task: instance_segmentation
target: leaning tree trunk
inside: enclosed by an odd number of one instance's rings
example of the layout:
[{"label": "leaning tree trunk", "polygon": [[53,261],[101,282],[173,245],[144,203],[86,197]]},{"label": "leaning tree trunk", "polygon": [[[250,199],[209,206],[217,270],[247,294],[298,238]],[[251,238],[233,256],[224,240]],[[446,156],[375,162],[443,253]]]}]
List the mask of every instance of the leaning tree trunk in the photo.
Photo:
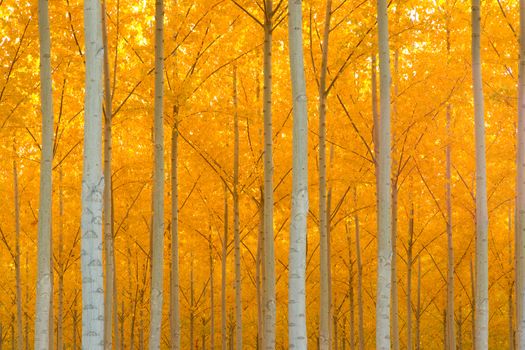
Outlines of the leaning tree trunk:
[{"label": "leaning tree trunk", "polygon": [[163,160],[164,146],[163,115],[163,96],[164,52],[163,42],[164,12],[164,7],[163,0],[156,0],[155,5],[155,87],[154,114],[154,159],[155,167],[153,177],[153,205],[152,236],[152,269],[150,306],[151,310],[150,321],[149,348],[152,350],[160,349],[161,337],[162,309],[163,301],[163,261],[164,215],[164,158]]},{"label": "leaning tree trunk", "polygon": [[[112,158],[112,100],[110,86],[110,77],[108,51],[108,43],[106,21],[106,1],[103,0],[101,8],[102,28],[102,35],[104,50],[103,61],[104,65],[103,69],[104,79],[104,180],[103,216],[104,234],[105,262],[104,266],[105,272],[105,297],[104,312],[105,316],[104,323],[104,345],[106,349],[112,349],[112,330],[113,314],[115,305],[118,305],[115,299],[115,264],[113,234],[112,211],[112,172],[111,168]],[[115,337],[118,337],[118,331],[115,331]],[[118,344],[118,339],[116,339],[116,344]]]},{"label": "leaning tree trunk", "polygon": [[273,160],[272,105],[272,53],[273,11],[273,0],[265,0],[264,43],[264,92],[263,100],[264,128],[264,246],[264,290],[263,294],[264,302],[264,334],[263,339],[264,343],[263,350],[275,350],[276,301],[275,282],[275,266],[274,245],[273,222],[273,208],[274,204],[273,191]]},{"label": "leaning tree trunk", "polygon": [[380,114],[381,120],[379,128],[378,139],[379,144],[378,165],[379,171],[378,204],[378,259],[376,315],[376,349],[381,350],[390,350],[390,297],[391,273],[391,258],[392,254],[391,237],[391,197],[390,193],[391,185],[391,163],[390,114],[390,83],[391,79],[390,71],[387,0],[377,0],[379,43],[380,94]]},{"label": "leaning tree trunk", "polygon": [[235,304],[236,322],[235,326],[236,348],[238,350],[243,349],[242,334],[242,304],[241,281],[241,255],[240,248],[241,242],[240,238],[239,215],[239,196],[238,192],[239,172],[239,134],[237,88],[237,70],[234,65],[233,76],[233,94],[234,116],[234,143],[233,196],[234,224],[234,248],[235,270]]},{"label": "leaning tree trunk", "polygon": [[319,221],[320,243],[320,314],[319,337],[319,346],[320,350],[329,350],[331,345],[331,340],[330,323],[331,319],[330,288],[329,244],[327,203],[326,182],[326,104],[327,94],[326,87],[330,25],[331,11],[331,0],[327,0],[322,48],[322,59],[319,83],[319,179]]},{"label": "leaning tree trunk", "polygon": [[480,26],[480,0],[472,0],[472,70],[474,99],[476,158],[476,270],[476,281],[475,298],[476,302],[475,315],[476,350],[481,350],[488,349],[488,330],[489,312],[488,289],[488,220],[487,197],[487,185],[485,151],[485,138],[484,115],[480,50],[480,35],[481,31]]},{"label": "leaning tree trunk", "polygon": [[15,213],[15,263],[16,285],[16,303],[17,315],[16,319],[17,333],[17,349],[22,350],[24,343],[23,339],[22,300],[21,271],[20,273],[20,205],[18,185],[18,173],[16,164],[16,160],[13,160],[14,189]]},{"label": "leaning tree trunk", "polygon": [[171,326],[170,334],[171,340],[171,350],[180,350],[180,340],[181,336],[180,329],[180,313],[179,290],[180,286],[179,277],[179,243],[178,220],[178,119],[178,108],[174,106],[174,113],[175,123],[172,129],[171,142],[171,188],[172,192],[171,205],[171,259],[170,304]]},{"label": "leaning tree trunk", "polygon": [[288,312],[289,349],[307,349],[306,308],[305,272],[306,268],[306,238],[308,207],[308,150],[307,146],[308,132],[306,87],[304,68],[304,60],[302,27],[302,2],[289,0],[288,4],[289,18],[289,47],[293,108],[293,135],[292,196],[289,257]]},{"label": "leaning tree trunk", "polygon": [[84,148],[82,190],[81,241],[82,293],[82,347],[88,349],[104,349],[104,305],[102,257],[102,218],[104,183],[102,171],[102,144],[101,140],[102,112],[102,83],[103,51],[100,2],[95,0],[85,0],[84,5],[84,13],[86,52],[86,82],[84,136]]},{"label": "leaning tree trunk", "polygon": [[52,206],[52,169],[53,147],[53,121],[52,88],[49,20],[48,1],[44,0],[38,0],[38,13],[40,52],[40,88],[42,119],[42,149],[40,165],[40,188],[38,230],[38,249],[37,282],[34,346],[35,350],[42,350],[48,348],[51,335],[49,327],[50,308],[52,295],[51,252],[51,228]]},{"label": "leaning tree trunk", "polygon": [[521,349],[525,347],[525,251],[525,0],[520,0],[520,35],[518,101],[518,128],[517,132],[518,144],[516,164],[517,168],[516,193],[516,217],[515,221],[516,229],[516,246],[515,253],[517,260],[516,285],[517,317],[517,349]]}]

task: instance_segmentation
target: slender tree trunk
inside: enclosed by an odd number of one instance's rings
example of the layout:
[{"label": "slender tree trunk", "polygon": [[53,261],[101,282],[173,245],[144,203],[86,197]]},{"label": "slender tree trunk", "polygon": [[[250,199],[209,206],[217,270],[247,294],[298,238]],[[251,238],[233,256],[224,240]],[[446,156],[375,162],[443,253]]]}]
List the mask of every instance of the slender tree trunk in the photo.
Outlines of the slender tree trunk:
[{"label": "slender tree trunk", "polygon": [[190,324],[190,330],[189,334],[190,338],[190,350],[194,350],[194,344],[195,346],[194,339],[195,308],[194,287],[194,261],[193,252],[191,253],[190,272],[190,320],[189,318]]},{"label": "slender tree trunk", "polygon": [[164,59],[164,5],[163,0],[155,0],[155,88],[154,117],[154,143],[155,148],[154,157],[155,159],[153,199],[152,262],[151,296],[150,301],[151,307],[149,345],[150,350],[160,349],[161,337],[162,311],[163,301],[163,257],[164,217],[164,142],[163,119],[163,100],[164,96],[163,89]]},{"label": "slender tree trunk", "polygon": [[391,197],[390,193],[391,186],[390,119],[390,72],[388,18],[386,0],[378,0],[379,61],[380,73],[380,112],[381,120],[379,128],[379,152],[378,156],[379,178],[378,198],[379,202],[378,211],[378,261],[377,284],[376,320],[376,349],[381,350],[390,350],[390,301],[391,267],[392,248],[391,243]]},{"label": "slender tree trunk", "polygon": [[417,260],[418,267],[417,294],[416,317],[416,330],[415,328],[416,335],[415,333],[416,340],[415,347],[416,345],[416,350],[420,350],[421,348],[421,315],[422,311],[421,306],[421,257],[422,256],[418,255]]},{"label": "slender tree trunk", "polygon": [[40,87],[42,122],[42,148],[40,166],[40,188],[38,230],[38,249],[37,282],[34,346],[35,350],[42,350],[48,348],[51,335],[49,327],[50,309],[52,294],[51,253],[52,182],[53,134],[52,78],[51,73],[50,35],[48,1],[44,0],[38,0],[38,17],[40,52]]},{"label": "slender tree trunk", "polygon": [[450,130],[451,114],[451,107],[449,103],[447,106],[447,130],[448,140],[446,148],[446,187],[447,227],[447,250],[448,254],[447,265],[447,309],[446,313],[447,317],[446,321],[447,329],[447,348],[450,350],[455,350],[456,346],[454,312],[454,257],[452,229],[452,214],[451,179],[451,134]]},{"label": "slender tree trunk", "polygon": [[397,233],[398,211],[398,197],[397,176],[400,174],[397,174],[392,184],[391,194],[392,198],[392,224],[391,233],[392,255],[391,274],[392,278],[391,291],[391,299],[392,307],[391,312],[392,334],[392,350],[399,350],[399,306],[397,268]]},{"label": "slender tree trunk", "polygon": [[[354,278],[353,269],[352,244],[352,240],[350,232],[347,224],[346,226],[348,246],[348,267],[349,265],[348,280],[349,286],[348,293],[349,303],[350,335],[350,349],[353,350],[355,349],[355,315],[354,308],[355,310],[354,295]],[[343,345],[346,342],[345,337],[343,339]]]},{"label": "slender tree trunk", "polygon": [[221,282],[221,340],[222,350],[227,350],[227,335],[226,302],[226,270],[227,264],[228,230],[228,208],[227,191],[226,184],[224,184],[224,232],[222,249]]},{"label": "slender tree trunk", "polygon": [[265,312],[264,329],[264,350],[275,350],[275,345],[276,302],[275,289],[275,268],[274,245],[273,222],[273,208],[274,204],[273,193],[273,158],[272,105],[272,45],[273,23],[273,0],[265,0],[264,43],[264,92],[263,96],[264,132],[264,242],[265,246],[264,269],[264,291],[263,295]]},{"label": "slender tree trunk", "polygon": [[308,126],[307,103],[302,28],[302,1],[289,0],[288,4],[289,18],[289,47],[293,108],[293,144],[292,193],[289,254],[288,313],[289,349],[307,350],[306,303],[306,289],[305,285],[306,263],[306,241],[308,206]]},{"label": "slender tree trunk", "polygon": [[63,328],[64,316],[64,273],[63,240],[63,217],[64,213],[63,198],[63,175],[62,168],[60,165],[59,170],[59,207],[58,230],[59,239],[58,246],[59,253],[58,254],[58,303],[57,326],[57,346],[58,350],[63,350],[64,346]]},{"label": "slender tree trunk", "polygon": [[[514,322],[513,318],[514,314],[513,297],[513,284],[512,273],[508,284],[508,314],[509,346],[509,350],[515,350],[515,345]],[[512,206],[509,206],[508,219],[508,260],[509,266],[513,266],[512,251]]]},{"label": "slender tree trunk", "polygon": [[480,38],[481,32],[480,23],[481,19],[480,10],[480,0],[472,0],[472,67],[474,102],[475,124],[476,156],[476,274],[476,307],[475,311],[476,317],[475,329],[476,337],[476,349],[481,350],[488,349],[488,329],[489,311],[488,288],[488,220],[487,197],[487,185],[485,151],[484,101],[483,103],[482,79],[480,49]]},{"label": "slender tree trunk", "polygon": [[327,0],[326,5],[325,20],[322,47],[322,58],[319,85],[319,180],[319,222],[320,244],[320,319],[319,340],[320,350],[329,350],[331,343],[331,334],[330,330],[331,314],[330,296],[329,289],[330,280],[328,224],[326,181],[326,107],[327,91],[326,87],[328,59],[329,36],[330,30],[331,6],[332,0]]},{"label": "slender tree trunk", "polygon": [[181,336],[180,329],[180,314],[179,291],[180,286],[179,279],[179,243],[178,220],[178,120],[178,107],[174,107],[174,113],[175,123],[172,129],[171,140],[171,187],[172,191],[171,206],[171,279],[170,284],[171,332],[171,350],[180,350],[180,340]]},{"label": "slender tree trunk", "polygon": [[518,103],[517,154],[516,164],[517,168],[516,191],[516,217],[515,221],[516,231],[515,254],[517,262],[516,273],[517,333],[517,349],[521,349],[525,347],[525,246],[525,145],[525,0],[520,0],[520,38],[519,61]]},{"label": "slender tree trunk", "polygon": [[[118,305],[115,299],[115,276],[113,230],[112,213],[112,171],[111,167],[112,161],[112,101],[110,84],[109,57],[108,58],[109,51],[107,34],[106,15],[106,1],[102,0],[101,12],[102,26],[102,36],[104,51],[103,59],[104,89],[104,166],[103,170],[104,174],[103,221],[104,237],[105,261],[104,266],[105,274],[104,331],[104,348],[111,350],[113,347],[112,328],[114,305]],[[115,337],[118,338],[118,332],[115,332]]]},{"label": "slender tree trunk", "polygon": [[213,350],[215,349],[215,308],[214,295],[215,291],[214,284],[214,265],[213,250],[212,237],[211,233],[212,231],[210,227],[209,245],[210,277],[210,349]]},{"label": "slender tree trunk", "polygon": [[234,117],[234,143],[233,196],[234,224],[234,242],[235,276],[235,301],[236,323],[235,329],[236,345],[236,349],[239,350],[243,349],[242,334],[242,303],[241,274],[240,229],[239,218],[239,198],[238,193],[239,171],[239,132],[238,113],[237,90],[237,70],[234,65],[233,74],[233,95]]},{"label": "slender tree trunk", "polygon": [[357,294],[358,316],[358,324],[359,346],[359,350],[364,350],[365,348],[364,319],[363,304],[363,287],[362,278],[363,270],[361,257],[360,238],[360,230],[359,217],[357,213],[354,215],[355,229],[356,251],[357,273]]},{"label": "slender tree trunk", "polygon": [[[447,266],[447,344],[448,350],[456,350],[456,342],[454,314],[454,252],[452,230],[452,206],[451,183],[451,144],[452,140],[451,129],[451,122],[452,106],[447,103],[446,118],[447,141],[446,152],[446,186],[447,228],[447,251],[448,253]],[[450,59],[450,33],[447,22],[447,54],[448,58],[447,63],[447,67]]]},{"label": "slender tree trunk", "polygon": [[261,201],[259,209],[259,221],[258,240],[256,260],[256,283],[257,303],[258,311],[257,315],[258,319],[257,336],[257,350],[261,349],[263,344],[263,340],[264,316],[263,312],[264,308],[263,301],[263,288],[261,278],[263,274],[262,268],[263,264],[263,246],[264,224],[264,213],[263,196],[261,193]]},{"label": "slender tree trunk", "polygon": [[15,263],[16,285],[16,303],[17,315],[16,319],[17,331],[17,349],[22,350],[24,345],[23,338],[22,302],[22,288],[21,283],[20,260],[20,205],[18,185],[18,174],[16,160],[13,160],[14,189],[15,215]]},{"label": "slender tree trunk", "polygon": [[82,183],[82,206],[81,225],[82,239],[81,243],[82,291],[82,347],[89,349],[103,349],[104,341],[104,305],[102,257],[102,218],[104,183],[104,178],[102,172],[102,144],[101,140],[102,112],[102,83],[103,51],[100,2],[93,0],[85,0],[84,5],[84,14],[86,45],[86,86],[85,109],[83,174]]},{"label": "slender tree trunk", "polygon": [[413,202],[410,209],[409,218],[408,236],[407,259],[407,312],[407,350],[413,350],[413,343],[412,310],[412,275],[413,257],[414,223],[414,207]]},{"label": "slender tree trunk", "polygon": [[472,294],[471,303],[471,316],[472,332],[472,336],[473,350],[477,350],[476,341],[477,336],[476,331],[476,318],[477,316],[475,312],[476,306],[476,302],[477,302],[475,298],[476,292],[476,278],[472,260],[472,258],[471,257],[470,263],[470,267],[471,287],[471,296]]}]

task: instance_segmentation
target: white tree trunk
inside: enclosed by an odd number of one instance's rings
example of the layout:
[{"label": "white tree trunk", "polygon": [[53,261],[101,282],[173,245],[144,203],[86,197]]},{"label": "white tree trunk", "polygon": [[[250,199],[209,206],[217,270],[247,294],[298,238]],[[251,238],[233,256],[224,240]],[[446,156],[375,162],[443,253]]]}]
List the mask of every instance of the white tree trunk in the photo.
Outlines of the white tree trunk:
[{"label": "white tree trunk", "polygon": [[150,350],[160,350],[163,297],[163,253],[164,247],[163,243],[164,233],[164,144],[163,117],[163,96],[164,52],[163,38],[164,18],[164,7],[163,0],[155,0],[155,89],[154,112],[154,159],[155,167],[153,177],[153,209],[152,232],[152,272],[150,306],[150,322],[149,345]]},{"label": "white tree trunk", "polygon": [[308,135],[308,125],[306,86],[304,68],[304,61],[302,25],[302,0],[288,0],[289,19],[289,47],[293,108],[293,144],[292,193],[289,254],[288,315],[289,349],[307,350],[307,343],[305,285],[306,255],[306,240],[308,205],[308,149],[307,145]]},{"label": "white tree trunk", "polygon": [[332,0],[327,0],[326,6],[324,28],[322,47],[322,58],[319,85],[319,192],[319,221],[320,243],[320,316],[319,339],[319,346],[320,350],[330,350],[331,340],[330,324],[331,320],[330,287],[329,245],[327,201],[326,184],[326,101],[327,97],[326,84],[330,27],[331,9]]},{"label": "white tree trunk", "polygon": [[[103,169],[104,175],[103,222],[105,254],[105,297],[104,312],[105,316],[104,323],[104,343],[105,349],[112,349],[112,331],[114,306],[118,304],[115,298],[115,275],[112,209],[112,172],[111,168],[112,160],[112,101],[110,85],[109,61],[108,54],[109,55],[106,21],[106,1],[103,0],[101,8],[102,33],[104,52],[103,60],[104,90],[104,167]],[[115,331],[115,337],[118,338],[118,331]],[[115,344],[119,344],[117,338]]]},{"label": "white tree trunk", "polygon": [[240,247],[241,243],[240,239],[239,206],[238,184],[239,180],[239,132],[237,92],[237,70],[234,65],[233,74],[233,94],[234,116],[234,142],[233,193],[234,227],[234,242],[235,276],[235,302],[236,324],[235,329],[236,345],[236,349],[239,350],[243,349],[242,334],[242,308],[241,273],[241,256]]},{"label": "white tree trunk", "polygon": [[[171,350],[180,350],[180,325],[179,278],[179,248],[178,215],[178,128],[178,123],[176,119],[173,129],[172,130],[171,141],[171,186],[172,190],[171,207],[171,266],[170,297],[171,319]],[[178,119],[178,114],[177,107],[174,107],[174,117]]]},{"label": "white tree trunk", "polygon": [[518,101],[518,116],[517,145],[518,143],[516,164],[517,168],[516,191],[516,217],[515,221],[516,231],[516,243],[515,253],[517,262],[516,281],[517,322],[517,330],[516,335],[517,349],[521,349],[525,348],[525,247],[525,0],[520,0],[520,39],[519,62]]},{"label": "white tree trunk", "polygon": [[275,285],[275,264],[274,249],[273,216],[274,203],[273,192],[273,160],[272,105],[272,49],[273,15],[273,0],[265,0],[264,43],[264,86],[263,103],[264,125],[264,256],[264,290],[263,294],[264,314],[264,323],[263,350],[275,350],[275,343],[276,306]]},{"label": "white tree trunk", "polygon": [[480,16],[480,0],[472,0],[472,70],[474,99],[476,158],[476,270],[476,283],[475,298],[476,302],[475,317],[476,349],[481,350],[488,349],[488,331],[489,311],[488,288],[488,220],[487,197],[487,187],[485,149],[485,137],[484,114],[480,49],[480,35],[481,31],[480,24],[481,20]]},{"label": "white tree trunk", "polygon": [[53,120],[52,89],[49,16],[47,0],[38,0],[38,13],[40,52],[40,88],[42,119],[42,149],[40,165],[40,188],[38,230],[38,244],[37,287],[34,346],[35,350],[42,350],[48,348],[51,335],[49,327],[50,309],[52,294],[51,253],[51,227],[52,205],[52,169],[53,147]]},{"label": "white tree trunk", "polygon": [[104,301],[102,257],[102,218],[104,183],[102,171],[102,141],[101,137],[102,129],[102,85],[103,51],[100,2],[93,0],[85,0],[84,5],[84,21],[86,49],[86,82],[85,105],[83,175],[82,181],[81,248],[82,286],[82,347],[90,350],[103,349],[104,341]]},{"label": "white tree trunk", "polygon": [[392,249],[391,242],[391,196],[390,192],[391,186],[391,154],[390,117],[390,85],[391,81],[389,51],[388,13],[387,13],[387,0],[377,0],[379,43],[380,98],[380,123],[378,135],[379,148],[378,161],[379,175],[378,198],[378,255],[376,317],[376,349],[381,350],[390,350],[390,306],[391,270]]}]

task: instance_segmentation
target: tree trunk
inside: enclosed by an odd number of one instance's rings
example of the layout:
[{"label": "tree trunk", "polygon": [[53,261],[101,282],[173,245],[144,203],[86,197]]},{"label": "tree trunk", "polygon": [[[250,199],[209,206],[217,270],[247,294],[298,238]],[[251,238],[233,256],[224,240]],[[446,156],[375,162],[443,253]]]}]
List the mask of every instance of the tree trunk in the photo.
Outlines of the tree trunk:
[{"label": "tree trunk", "polygon": [[[354,293],[354,278],[353,269],[352,246],[352,239],[347,224],[346,226],[348,246],[348,271],[348,282],[349,286],[348,291],[349,306],[350,332],[350,349],[353,350],[355,349],[355,315],[354,308],[355,310]],[[343,345],[346,341],[343,337]]]},{"label": "tree trunk", "polygon": [[358,324],[359,346],[359,350],[365,350],[364,318],[363,305],[363,288],[362,277],[363,271],[361,258],[360,239],[360,230],[359,217],[357,213],[354,215],[355,229],[356,251],[357,273],[357,293],[358,315]]},{"label": "tree trunk", "polygon": [[516,164],[517,168],[516,191],[516,217],[515,221],[516,231],[515,254],[517,262],[516,270],[516,288],[517,318],[516,322],[517,332],[516,340],[518,349],[525,347],[525,242],[525,141],[525,0],[520,0],[520,36],[519,59],[518,103],[517,154]]},{"label": "tree trunk", "polygon": [[399,350],[399,306],[397,268],[397,233],[398,211],[398,195],[397,178],[400,174],[396,174],[393,181],[391,190],[392,202],[392,218],[391,237],[392,251],[391,274],[392,278],[391,291],[391,299],[392,307],[391,311],[392,333],[392,350]]},{"label": "tree trunk", "polygon": [[308,125],[307,104],[302,27],[302,2],[289,0],[288,4],[289,18],[289,47],[293,108],[293,133],[292,198],[291,209],[288,288],[288,315],[289,349],[307,349],[306,304],[305,298],[306,294],[305,282],[306,266],[306,244],[308,205]]},{"label": "tree trunk", "polygon": [[42,122],[42,148],[40,166],[40,188],[38,230],[38,249],[37,282],[34,346],[35,350],[48,349],[51,333],[49,328],[50,306],[52,295],[51,262],[51,228],[52,206],[52,169],[53,147],[53,113],[50,40],[50,29],[49,24],[48,1],[44,0],[38,0],[38,17],[40,52],[40,87]]},{"label": "tree trunk", "polygon": [[102,218],[104,183],[102,171],[101,127],[102,123],[102,55],[103,51],[100,2],[93,0],[85,0],[84,5],[84,13],[86,52],[86,85],[84,135],[84,148],[82,190],[82,206],[81,225],[82,239],[81,243],[82,291],[82,347],[89,349],[103,349],[104,341],[104,305],[102,257]]},{"label": "tree trunk", "polygon": [[263,99],[264,129],[264,238],[264,251],[265,255],[264,260],[264,291],[263,295],[265,312],[264,329],[264,350],[275,350],[275,344],[276,303],[275,288],[275,268],[274,245],[273,222],[273,208],[274,204],[273,193],[273,158],[272,105],[272,45],[273,23],[273,0],[265,0],[266,7],[264,26],[264,95]]},{"label": "tree trunk", "polygon": [[388,18],[386,0],[378,0],[378,9],[379,55],[380,81],[380,114],[381,118],[378,135],[379,147],[378,161],[379,175],[378,200],[378,261],[377,284],[376,320],[376,349],[381,350],[390,350],[390,301],[391,267],[392,248],[391,243],[391,176],[390,101],[390,72]]},{"label": "tree trunk", "polygon": [[23,338],[22,302],[22,288],[21,283],[20,260],[20,205],[18,185],[18,173],[16,164],[16,160],[13,160],[14,189],[15,215],[15,261],[16,287],[16,303],[17,315],[16,320],[17,332],[17,349],[22,350],[24,345]]},{"label": "tree trunk", "polygon": [[174,113],[175,123],[172,129],[171,142],[171,187],[172,191],[171,206],[171,274],[170,289],[171,328],[170,332],[171,338],[171,350],[180,350],[180,340],[181,336],[180,329],[180,311],[179,290],[180,286],[179,277],[179,246],[178,217],[178,119],[178,107],[174,106]]},{"label": "tree trunk", "polygon": [[[451,116],[452,108],[450,104],[447,104],[446,119],[447,117],[446,128],[447,134],[446,157],[446,190],[447,224],[447,251],[448,253],[447,266],[447,344],[448,350],[456,350],[456,342],[454,314],[454,254],[452,230],[452,207],[451,184],[451,144],[452,140],[451,127]],[[450,33],[447,22],[447,66],[450,59]]]},{"label": "tree trunk", "polygon": [[415,332],[416,332],[415,336],[416,340],[415,344],[416,350],[420,350],[421,348],[421,315],[422,311],[421,306],[421,257],[419,254],[417,257],[418,270],[417,283],[417,294],[416,317],[416,327]]},{"label": "tree trunk", "polygon": [[[104,169],[103,219],[105,258],[105,262],[104,266],[105,272],[105,297],[104,312],[105,316],[104,321],[104,347],[111,350],[113,348],[112,333],[115,305],[118,305],[115,299],[116,293],[115,278],[115,266],[112,212],[112,170],[111,166],[112,162],[112,101],[110,85],[109,56],[108,58],[109,51],[107,34],[106,15],[106,1],[102,0],[101,12],[102,30],[102,36],[104,51],[103,59],[104,89]],[[115,331],[115,343],[118,348],[118,331]]]},{"label": "tree trunk", "polygon": [[63,180],[63,175],[62,168],[60,165],[59,170],[59,204],[58,233],[59,237],[58,248],[59,251],[58,256],[58,303],[57,326],[57,350],[63,350],[64,346],[63,328],[64,310],[64,276],[63,245],[63,220],[64,210]]},{"label": "tree trunk", "polygon": [[412,317],[412,302],[411,298],[412,294],[412,277],[413,255],[414,228],[414,207],[413,202],[410,209],[409,218],[408,236],[407,259],[407,306],[407,350],[413,350]]},{"label": "tree trunk", "polygon": [[481,18],[480,11],[480,0],[472,0],[472,69],[474,100],[476,157],[476,271],[476,292],[475,296],[476,302],[476,307],[475,311],[476,317],[475,329],[476,337],[476,350],[483,350],[488,348],[488,331],[489,311],[488,288],[488,220],[487,197],[487,185],[485,151],[485,137],[484,114],[480,49],[480,36],[481,32],[480,25]]},{"label": "tree trunk", "polygon": [[326,88],[328,56],[331,10],[331,0],[327,0],[326,6],[324,30],[322,46],[322,59],[319,83],[319,172],[319,222],[320,244],[320,319],[319,340],[320,350],[329,350],[331,343],[331,334],[330,330],[331,314],[330,296],[329,289],[330,280],[328,224],[326,181],[326,105],[327,93]]},{"label": "tree trunk", "polygon": [[239,171],[239,133],[237,91],[237,70],[234,65],[233,74],[233,95],[234,117],[234,143],[233,196],[234,224],[234,242],[235,276],[235,300],[236,324],[235,329],[236,345],[236,349],[239,350],[243,349],[242,334],[242,308],[241,273],[240,231],[239,222],[239,197],[238,193]]},{"label": "tree trunk", "polygon": [[263,343],[264,314],[263,312],[264,308],[263,301],[263,288],[261,278],[263,274],[263,246],[264,224],[264,213],[263,196],[261,192],[261,200],[259,210],[259,223],[258,238],[256,260],[256,282],[257,304],[258,309],[257,318],[257,350],[261,350]]},{"label": "tree trunk", "polygon": [[163,301],[163,260],[164,214],[164,158],[163,103],[164,45],[163,37],[164,33],[164,5],[163,0],[155,0],[155,91],[154,114],[154,157],[155,166],[153,178],[153,208],[152,253],[152,270],[150,307],[151,309],[150,321],[149,348],[155,350],[160,348],[161,338],[162,311]]},{"label": "tree trunk", "polygon": [[221,282],[221,340],[222,350],[227,350],[227,330],[226,307],[226,270],[227,264],[228,230],[228,208],[227,191],[226,184],[224,184],[224,232],[222,249]]},{"label": "tree trunk", "polygon": [[210,349],[213,350],[215,349],[215,310],[214,295],[215,291],[214,284],[214,265],[213,250],[212,237],[211,233],[212,231],[210,227],[209,246],[210,280]]},{"label": "tree trunk", "polygon": [[454,255],[452,229],[452,208],[451,185],[451,134],[450,130],[451,114],[451,107],[450,103],[447,107],[447,130],[448,140],[446,148],[446,187],[447,227],[447,250],[448,254],[447,265],[447,309],[446,313],[447,317],[446,321],[447,329],[447,346],[448,350],[455,350],[456,347],[454,312]]}]

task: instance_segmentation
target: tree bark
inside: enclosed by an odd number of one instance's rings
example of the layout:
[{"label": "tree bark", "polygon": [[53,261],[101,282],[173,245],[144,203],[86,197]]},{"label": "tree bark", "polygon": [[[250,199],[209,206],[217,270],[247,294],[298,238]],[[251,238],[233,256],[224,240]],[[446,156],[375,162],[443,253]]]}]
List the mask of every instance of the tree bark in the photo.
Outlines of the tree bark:
[{"label": "tree bark", "polygon": [[24,345],[23,332],[22,305],[22,289],[21,282],[20,259],[20,205],[18,185],[18,174],[16,160],[13,160],[14,189],[15,217],[15,263],[16,285],[16,306],[17,314],[16,318],[17,334],[17,349],[22,350]]},{"label": "tree bark", "polygon": [[102,88],[103,50],[100,2],[93,0],[85,0],[84,5],[84,15],[86,46],[86,90],[85,101],[84,148],[82,188],[82,204],[81,227],[82,236],[81,247],[82,289],[82,346],[87,349],[103,349],[104,341],[104,290],[102,260],[102,218],[104,183],[104,178],[102,172],[102,144],[101,140],[102,112]]},{"label": "tree bark", "polygon": [[57,325],[57,350],[63,350],[64,346],[63,328],[64,308],[64,272],[65,274],[63,256],[63,220],[64,210],[63,180],[63,173],[61,165],[59,168],[59,207],[58,230],[59,239],[58,246],[59,253],[58,254],[58,302]]},{"label": "tree bark", "polygon": [[516,191],[516,216],[515,223],[516,231],[515,254],[517,262],[516,270],[516,293],[517,315],[516,325],[517,329],[516,340],[517,349],[522,349],[525,345],[525,239],[525,0],[520,0],[520,35],[519,58],[518,102],[517,152],[516,166],[517,168]]},{"label": "tree bark", "polygon": [[363,293],[363,285],[362,280],[363,270],[361,257],[360,240],[360,230],[359,217],[356,211],[354,216],[355,228],[356,251],[357,273],[357,293],[358,315],[358,324],[359,346],[359,350],[365,350],[364,318]]},{"label": "tree bark", "polygon": [[264,89],[263,100],[264,128],[264,241],[264,275],[264,316],[264,350],[275,350],[275,335],[276,313],[275,278],[274,238],[273,229],[273,209],[274,205],[273,190],[273,158],[272,105],[272,45],[273,23],[273,0],[265,0],[264,43]]},{"label": "tree bark", "polygon": [[241,243],[240,236],[239,209],[239,197],[238,193],[239,171],[239,135],[238,108],[237,85],[237,69],[234,65],[233,74],[233,95],[234,117],[234,143],[233,196],[234,224],[234,248],[235,270],[235,303],[236,323],[235,327],[236,347],[237,350],[241,350],[243,348],[242,329],[242,301],[241,278],[241,256],[240,247]]},{"label": "tree bark", "polygon": [[[115,278],[115,266],[112,213],[112,117],[112,101],[110,83],[109,58],[108,56],[109,52],[106,19],[106,1],[103,0],[101,8],[102,36],[104,51],[103,59],[104,91],[104,166],[103,170],[104,174],[103,220],[104,236],[105,260],[104,269],[105,267],[105,295],[104,312],[105,316],[104,321],[104,347],[111,350],[113,347],[113,340],[112,333],[115,305],[118,305],[115,299],[116,293]],[[115,343],[118,348],[118,331],[115,331]]]},{"label": "tree bark", "polygon": [[387,0],[378,0],[377,4],[378,18],[379,46],[380,90],[380,115],[381,119],[379,129],[379,151],[378,158],[379,176],[378,199],[379,203],[378,210],[378,261],[376,315],[376,349],[381,350],[390,350],[390,303],[391,269],[392,250],[391,241],[391,175],[390,102],[390,83],[391,79],[390,70]]},{"label": "tree bark", "polygon": [[308,125],[306,84],[304,68],[304,59],[302,27],[302,1],[289,0],[288,4],[289,18],[289,47],[293,108],[293,134],[292,195],[290,231],[288,290],[288,315],[289,349],[307,350],[306,305],[306,289],[305,284],[306,262],[306,242],[308,207],[308,148],[307,144],[308,138]]},{"label": "tree bark", "polygon": [[413,350],[413,338],[412,315],[412,277],[413,255],[414,229],[414,207],[413,202],[410,209],[409,218],[408,236],[407,259],[407,306],[407,350]]},{"label": "tree bark", "polygon": [[320,350],[329,350],[331,345],[331,339],[330,324],[331,320],[330,289],[330,278],[328,225],[326,182],[326,105],[327,93],[326,84],[328,67],[328,54],[331,12],[331,0],[327,0],[326,5],[324,28],[322,47],[322,58],[319,85],[319,172],[319,221],[320,243],[320,315],[319,342]]},{"label": "tree bark", "polygon": [[227,350],[227,330],[226,307],[226,270],[227,264],[228,230],[228,208],[227,191],[226,184],[224,184],[224,232],[222,248],[221,277],[221,340],[222,350]]},{"label": "tree bark", "polygon": [[155,167],[153,177],[153,204],[152,257],[152,272],[150,306],[151,310],[150,323],[149,346],[150,350],[156,350],[160,348],[161,338],[162,311],[163,301],[163,254],[164,246],[163,244],[164,232],[164,147],[163,114],[163,102],[164,98],[163,87],[164,61],[164,5],[163,0],[155,0],[155,90],[154,113],[154,158]]},{"label": "tree bark", "polygon": [[40,166],[40,188],[38,230],[38,249],[37,282],[34,346],[35,350],[42,350],[48,348],[51,335],[49,327],[50,305],[52,296],[51,261],[51,228],[52,206],[52,169],[53,147],[53,112],[52,89],[49,16],[47,0],[38,0],[38,17],[40,52],[40,87],[42,122],[42,148]]},{"label": "tree bark", "polygon": [[474,101],[476,157],[476,270],[476,288],[475,293],[476,305],[475,311],[476,321],[475,325],[476,341],[476,350],[483,350],[488,348],[488,331],[489,311],[488,288],[488,220],[487,197],[487,188],[485,142],[484,109],[480,49],[481,22],[480,7],[480,0],[472,0],[472,70]]},{"label": "tree bark", "polygon": [[170,332],[171,338],[171,350],[180,350],[180,341],[181,337],[180,328],[180,311],[179,290],[180,286],[179,277],[179,249],[178,214],[178,107],[174,106],[174,113],[175,123],[172,129],[171,140],[171,188],[172,192],[171,205],[171,273],[170,290],[171,328]]}]

